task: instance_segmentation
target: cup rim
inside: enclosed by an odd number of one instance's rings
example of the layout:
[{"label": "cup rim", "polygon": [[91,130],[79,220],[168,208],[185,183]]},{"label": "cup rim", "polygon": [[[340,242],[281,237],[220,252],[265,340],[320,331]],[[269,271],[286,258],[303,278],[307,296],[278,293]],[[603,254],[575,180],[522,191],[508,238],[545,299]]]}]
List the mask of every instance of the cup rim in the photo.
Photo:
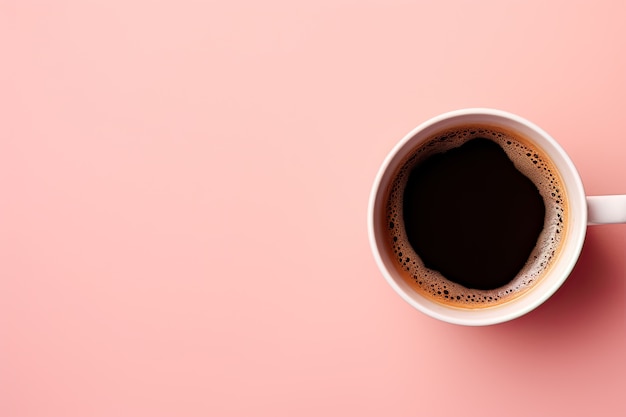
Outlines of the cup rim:
[{"label": "cup rim", "polygon": [[[584,189],[581,178],[572,161],[560,144],[545,131],[530,121],[510,112],[491,108],[478,107],[455,110],[443,113],[426,120],[410,131],[397,143],[386,156],[377,172],[370,194],[368,209],[368,233],[370,246],[377,265],[387,282],[405,301],[418,310],[427,315],[445,322],[470,326],[482,326],[506,322],[526,314],[535,309],[553,295],[567,279],[578,260],[585,238],[587,226],[587,208]],[[415,136],[432,126],[450,119],[468,116],[483,116],[499,118],[529,129],[548,143],[560,158],[559,172],[567,171],[568,177],[566,182],[568,190],[568,201],[577,208],[575,224],[579,226],[569,232],[567,244],[570,255],[561,262],[570,261],[561,266],[560,276],[553,280],[552,284],[544,288],[542,293],[535,292],[534,300],[526,302],[517,301],[527,298],[526,294],[509,302],[490,307],[473,309],[462,309],[437,303],[417,293],[413,296],[400,286],[387,267],[380,252],[376,234],[376,217],[377,201],[381,192],[381,185],[393,162]],[[570,190],[574,191],[575,196],[569,196]],[[459,309],[464,314],[458,314]],[[536,285],[531,291],[536,290]],[[500,308],[508,305],[508,308]]]}]

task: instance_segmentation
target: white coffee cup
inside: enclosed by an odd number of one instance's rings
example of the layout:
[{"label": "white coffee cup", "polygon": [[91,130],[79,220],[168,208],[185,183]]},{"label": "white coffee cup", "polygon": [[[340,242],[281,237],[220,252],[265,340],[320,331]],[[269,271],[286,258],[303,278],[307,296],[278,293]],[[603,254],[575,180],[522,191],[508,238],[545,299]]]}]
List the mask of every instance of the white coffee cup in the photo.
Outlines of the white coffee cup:
[{"label": "white coffee cup", "polygon": [[[516,115],[498,110],[482,108],[472,108],[454,111],[437,116],[423,123],[407,134],[392,150],[384,161],[375,179],[369,200],[368,223],[370,245],[379,268],[389,284],[404,300],[420,311],[430,316],[450,323],[474,326],[489,325],[508,321],[530,312],[554,294],[567,278],[577,262],[582,249],[588,224],[626,223],[626,195],[586,196],[580,176],[571,160],[559,144],[543,130],[534,124]],[[386,193],[399,166],[410,153],[438,132],[470,124],[482,124],[501,128],[522,136],[544,151],[552,161],[564,184],[569,210],[565,241],[552,267],[531,289],[510,301],[491,307],[461,308],[443,304],[413,289],[404,279],[393,264],[394,260],[384,248],[384,240],[388,238],[384,213]]]}]

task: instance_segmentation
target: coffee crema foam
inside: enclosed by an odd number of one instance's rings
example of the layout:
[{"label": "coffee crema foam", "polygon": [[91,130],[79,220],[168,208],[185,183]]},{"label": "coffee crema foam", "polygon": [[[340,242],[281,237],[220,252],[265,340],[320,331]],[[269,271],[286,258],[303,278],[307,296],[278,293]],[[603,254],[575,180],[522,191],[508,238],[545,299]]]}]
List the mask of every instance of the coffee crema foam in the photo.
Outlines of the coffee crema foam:
[{"label": "coffee crema foam", "polygon": [[[389,245],[396,268],[400,271],[405,281],[415,290],[442,304],[465,308],[481,308],[498,305],[512,300],[525,292],[539,281],[551,267],[558,253],[567,228],[567,202],[563,183],[557,171],[544,153],[532,145],[518,134],[513,134],[504,129],[481,125],[465,125],[444,131],[430,137],[401,163],[390,186],[386,200],[386,222],[388,229]],[[544,226],[540,234],[536,245],[527,262],[511,282],[501,287],[490,290],[470,289],[449,280],[436,271],[426,267],[409,242],[404,228],[403,209],[403,195],[409,174],[414,167],[431,156],[458,147],[474,138],[486,138],[498,144],[505,152],[516,168],[534,183],[544,201],[545,207],[545,215]]]}]

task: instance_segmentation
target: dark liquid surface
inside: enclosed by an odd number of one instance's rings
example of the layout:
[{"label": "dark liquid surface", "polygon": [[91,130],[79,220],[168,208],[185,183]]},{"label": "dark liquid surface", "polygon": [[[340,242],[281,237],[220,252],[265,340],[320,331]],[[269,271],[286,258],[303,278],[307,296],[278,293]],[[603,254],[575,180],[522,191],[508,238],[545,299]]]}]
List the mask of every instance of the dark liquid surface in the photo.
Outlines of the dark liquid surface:
[{"label": "dark liquid surface", "polygon": [[428,268],[438,271],[449,280],[470,288],[485,290],[498,288],[510,282],[524,266],[535,246],[544,225],[545,207],[543,199],[534,183],[518,171],[499,145],[489,139],[475,138],[459,147],[430,157],[418,165],[410,172],[403,197],[404,224],[409,242]]}]

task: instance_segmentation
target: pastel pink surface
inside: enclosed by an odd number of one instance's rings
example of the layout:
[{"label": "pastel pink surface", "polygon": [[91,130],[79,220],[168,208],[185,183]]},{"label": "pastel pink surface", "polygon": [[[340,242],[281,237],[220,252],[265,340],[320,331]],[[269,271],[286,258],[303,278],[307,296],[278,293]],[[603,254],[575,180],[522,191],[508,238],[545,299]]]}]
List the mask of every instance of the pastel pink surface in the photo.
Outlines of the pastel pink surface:
[{"label": "pastel pink surface", "polygon": [[440,323],[417,312],[392,292],[376,268],[368,246],[366,220],[368,194],[377,169],[390,148],[415,125],[436,114],[461,107],[490,106],[520,114],[547,130],[562,144],[577,165],[589,194],[626,193],[626,146],[622,126],[626,97],[626,5],[617,1],[584,2],[346,1],[297,2],[283,1],[21,1],[0,3],[0,92],[0,416],[92,416],[137,415],[163,416],[250,415],[501,415],[625,416],[623,393],[626,382],[626,225],[591,227],[579,264],[563,288],[541,308],[513,322],[486,328],[468,328]]}]

